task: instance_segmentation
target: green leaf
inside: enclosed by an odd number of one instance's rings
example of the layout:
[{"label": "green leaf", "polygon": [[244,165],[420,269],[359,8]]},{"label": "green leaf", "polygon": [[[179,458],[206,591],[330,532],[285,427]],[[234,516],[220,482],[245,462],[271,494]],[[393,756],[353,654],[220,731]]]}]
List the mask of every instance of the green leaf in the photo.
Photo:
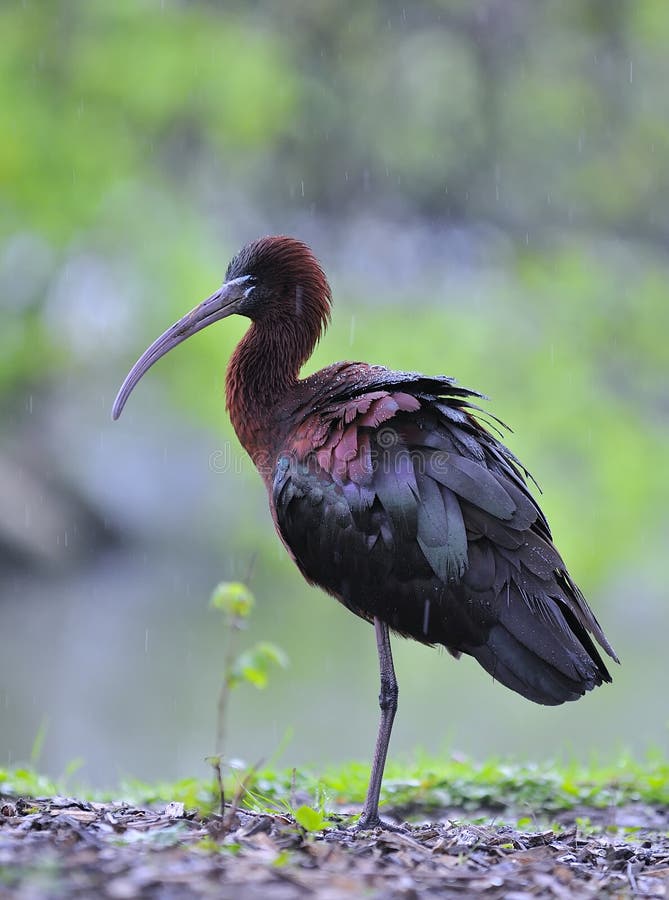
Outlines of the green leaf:
[{"label": "green leaf", "polygon": [[310,832],[321,831],[328,826],[328,820],[323,816],[322,812],[306,805],[302,805],[298,809],[294,811],[294,817],[298,824],[305,830]]},{"label": "green leaf", "polygon": [[230,675],[230,683],[232,687],[243,681],[250,684],[261,690],[267,685],[270,666],[275,665],[285,668],[288,663],[287,655],[276,645],[266,642],[260,642],[240,655],[233,664]]},{"label": "green leaf", "polygon": [[213,591],[210,600],[210,607],[221,611],[231,617],[246,619],[250,615],[255,601],[253,595],[242,582],[220,582]]}]

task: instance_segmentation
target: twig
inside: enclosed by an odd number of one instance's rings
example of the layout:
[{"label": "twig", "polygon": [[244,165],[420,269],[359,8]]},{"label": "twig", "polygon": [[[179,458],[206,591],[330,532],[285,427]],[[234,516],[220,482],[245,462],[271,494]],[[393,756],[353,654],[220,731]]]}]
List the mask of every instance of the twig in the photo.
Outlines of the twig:
[{"label": "twig", "polygon": [[211,756],[209,760],[214,770],[216,778],[219,794],[219,815],[223,818],[225,814],[225,797],[221,766],[221,756]]},{"label": "twig", "polygon": [[292,810],[296,807],[296,767],[293,767],[291,774],[290,799],[290,804]]},{"label": "twig", "polygon": [[239,809],[240,800],[247,790],[248,783],[258,770],[264,760],[260,760],[249,768],[240,782],[231,802],[228,812],[223,821],[222,828],[222,833],[227,834],[231,828],[234,819]]}]

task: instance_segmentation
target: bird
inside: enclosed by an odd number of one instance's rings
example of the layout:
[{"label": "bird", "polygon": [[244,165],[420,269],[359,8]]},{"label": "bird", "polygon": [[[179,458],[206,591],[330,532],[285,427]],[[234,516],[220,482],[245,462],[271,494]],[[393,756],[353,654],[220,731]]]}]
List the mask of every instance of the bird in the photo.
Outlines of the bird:
[{"label": "bird", "polygon": [[366,797],[356,828],[393,827],[379,817],[380,790],[399,693],[390,640],[391,633],[431,646],[441,645],[456,659],[469,654],[499,683],[537,704],[556,705],[577,699],[612,678],[596,644],[615,661],[619,659],[556,548],[547,521],[530,488],[531,474],[502,442],[504,423],[481,410],[484,394],[460,386],[454,378],[399,371],[363,362],[337,362],[302,379],[299,374],[331,320],[332,293],[324,270],[308,245],[296,238],[282,235],[261,237],[245,245],[230,261],[222,286],[162,334],[139,358],[120,387],[111,415],[117,420],[138,380],[166,353],[205,327],[234,314],[250,319],[250,325],[228,362],[225,384],[226,407],[236,434],[264,481],[274,524],[284,546],[307,581],[325,590],[354,614],[374,626],[380,672],[380,719]]}]

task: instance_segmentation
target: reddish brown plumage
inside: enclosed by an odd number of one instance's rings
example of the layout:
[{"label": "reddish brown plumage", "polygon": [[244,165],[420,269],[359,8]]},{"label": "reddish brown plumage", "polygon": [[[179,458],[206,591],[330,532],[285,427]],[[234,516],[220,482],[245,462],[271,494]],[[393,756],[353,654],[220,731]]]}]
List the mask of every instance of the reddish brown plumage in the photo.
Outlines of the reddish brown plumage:
[{"label": "reddish brown plumage", "polygon": [[331,291],[325,275],[308,245],[289,237],[265,237],[247,246],[231,261],[226,274],[226,281],[243,274],[252,273],[257,280],[258,304],[252,315],[253,323],[235,350],[228,365],[226,380],[226,405],[234,427],[244,447],[253,459],[262,456],[264,460],[276,437],[273,427],[281,402],[297,385],[300,368],[307,361],[330,319]]}]

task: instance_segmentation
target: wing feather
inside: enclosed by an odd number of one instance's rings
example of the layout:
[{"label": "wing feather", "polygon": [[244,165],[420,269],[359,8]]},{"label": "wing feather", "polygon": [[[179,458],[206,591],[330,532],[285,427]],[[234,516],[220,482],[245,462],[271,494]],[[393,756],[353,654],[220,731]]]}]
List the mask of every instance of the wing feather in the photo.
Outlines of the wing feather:
[{"label": "wing feather", "polygon": [[504,684],[536,702],[552,704],[575,698],[610,677],[590,634],[616,659],[589,606],[570,577],[552,541],[549,525],[527,486],[528,472],[511,452],[482,424],[470,397],[481,397],[446,378],[432,378],[357,364],[340,364],[301,383],[314,390],[293,412],[294,427],[285,445],[288,456],[279,459],[271,492],[277,530],[307,578],[318,583],[364,619],[379,616],[397,631],[426,643],[443,643],[454,656],[467,652]]}]

